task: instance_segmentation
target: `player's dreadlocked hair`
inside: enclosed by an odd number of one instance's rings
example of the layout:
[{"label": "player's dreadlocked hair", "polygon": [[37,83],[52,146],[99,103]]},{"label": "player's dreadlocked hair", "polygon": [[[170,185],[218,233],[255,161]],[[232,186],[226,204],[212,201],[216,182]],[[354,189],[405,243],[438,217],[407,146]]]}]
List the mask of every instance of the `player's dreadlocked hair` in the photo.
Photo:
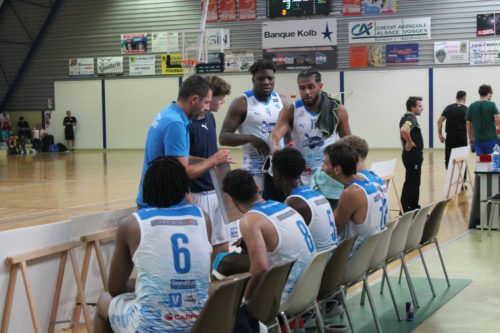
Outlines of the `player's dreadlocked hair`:
[{"label": "player's dreadlocked hair", "polygon": [[144,178],[143,189],[143,200],[148,206],[164,208],[179,203],[189,191],[190,181],[183,165],[174,157],[158,157],[150,163]]}]

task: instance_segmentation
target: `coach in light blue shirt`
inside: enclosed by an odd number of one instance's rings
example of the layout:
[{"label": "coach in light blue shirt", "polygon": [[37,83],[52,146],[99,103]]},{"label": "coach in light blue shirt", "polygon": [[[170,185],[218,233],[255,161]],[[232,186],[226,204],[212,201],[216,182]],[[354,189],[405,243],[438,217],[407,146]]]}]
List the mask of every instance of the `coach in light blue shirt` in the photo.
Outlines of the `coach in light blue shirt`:
[{"label": "coach in light blue shirt", "polygon": [[136,201],[138,208],[146,207],[142,199],[142,189],[143,179],[150,162],[160,156],[172,156],[178,158],[181,163],[185,167],[189,177],[193,179],[202,175],[210,168],[228,161],[229,157],[228,153],[223,151],[207,159],[198,159],[196,164],[189,164],[189,152],[190,148],[189,139],[189,130],[190,118],[197,118],[203,113],[208,111],[212,97],[209,82],[204,78],[198,75],[193,75],[183,81],[180,87],[177,102],[173,103],[161,111],[156,117],[149,129],[146,140],[144,160],[139,191]]}]

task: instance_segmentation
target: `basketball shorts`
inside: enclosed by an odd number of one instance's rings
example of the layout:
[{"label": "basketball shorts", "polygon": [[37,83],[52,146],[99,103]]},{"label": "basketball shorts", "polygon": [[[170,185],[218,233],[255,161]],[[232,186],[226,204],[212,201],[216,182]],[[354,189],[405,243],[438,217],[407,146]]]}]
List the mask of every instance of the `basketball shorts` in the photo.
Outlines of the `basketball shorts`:
[{"label": "basketball shorts", "polygon": [[212,230],[211,240],[211,244],[214,246],[226,243],[230,241],[230,232],[228,226],[224,222],[219,202],[215,191],[205,191],[207,192],[194,193],[190,193],[194,204],[199,207],[208,214],[211,220]]},{"label": "basketball shorts", "polygon": [[140,312],[135,303],[136,297],[135,293],[124,293],[112,298],[109,306],[108,315],[110,323],[112,328],[115,333],[134,333],[137,331],[139,323]]}]

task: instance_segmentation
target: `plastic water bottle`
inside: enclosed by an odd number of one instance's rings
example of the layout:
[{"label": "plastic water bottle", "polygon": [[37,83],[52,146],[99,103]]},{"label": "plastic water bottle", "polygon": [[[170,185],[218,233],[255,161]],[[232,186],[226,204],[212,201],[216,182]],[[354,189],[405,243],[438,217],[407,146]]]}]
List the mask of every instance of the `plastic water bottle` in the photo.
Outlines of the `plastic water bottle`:
[{"label": "plastic water bottle", "polygon": [[496,144],[493,149],[492,159],[492,163],[493,171],[498,171],[498,170],[500,166],[500,162],[499,157],[500,147]]}]

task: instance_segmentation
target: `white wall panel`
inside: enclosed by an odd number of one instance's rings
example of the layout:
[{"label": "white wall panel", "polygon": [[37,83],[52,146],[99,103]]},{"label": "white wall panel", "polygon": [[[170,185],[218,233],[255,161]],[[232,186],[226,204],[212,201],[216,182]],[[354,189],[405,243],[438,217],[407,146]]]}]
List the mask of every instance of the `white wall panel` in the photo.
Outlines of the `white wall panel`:
[{"label": "white wall panel", "polygon": [[423,96],[424,111],[418,120],[422,128],[425,147],[428,147],[428,103],[428,69],[410,69],[412,70],[354,71],[345,73],[345,91],[351,93],[347,97],[345,103],[349,116],[352,133],[365,138],[371,148],[400,148],[399,133],[399,121],[406,109],[405,103],[408,96]]},{"label": "white wall panel", "polygon": [[102,96],[101,80],[85,80],[83,81],[57,81],[54,83],[55,99],[55,109],[52,113],[52,117],[50,126],[48,130],[50,134],[54,135],[55,143],[59,142],[64,143],[64,134],[63,119],[66,115],[66,111],[70,110],[77,119],[78,124],[75,130],[75,148],[78,149],[82,148],[87,149],[91,148],[98,149],[103,148],[102,141]]}]

